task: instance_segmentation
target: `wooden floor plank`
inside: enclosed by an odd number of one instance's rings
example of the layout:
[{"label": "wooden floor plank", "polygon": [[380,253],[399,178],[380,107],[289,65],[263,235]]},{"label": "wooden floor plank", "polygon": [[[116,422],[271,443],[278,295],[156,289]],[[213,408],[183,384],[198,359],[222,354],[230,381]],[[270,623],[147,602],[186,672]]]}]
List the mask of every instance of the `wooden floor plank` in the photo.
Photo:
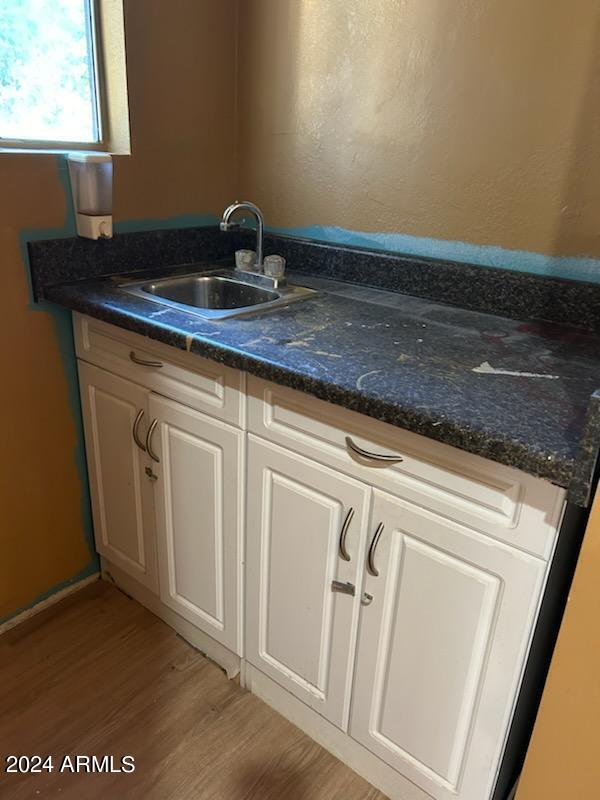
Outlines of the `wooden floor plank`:
[{"label": "wooden floor plank", "polygon": [[[251,800],[385,800],[384,796],[261,701],[226,678],[222,671],[181,639],[158,618],[108,584],[98,581],[0,637],[0,799],[27,800],[38,797],[66,800]],[[113,755],[117,764],[122,755],[134,755],[137,769],[131,774],[61,774],[57,768],[65,755]],[[9,754],[53,756],[55,770],[50,774],[6,775],[4,758]]]}]

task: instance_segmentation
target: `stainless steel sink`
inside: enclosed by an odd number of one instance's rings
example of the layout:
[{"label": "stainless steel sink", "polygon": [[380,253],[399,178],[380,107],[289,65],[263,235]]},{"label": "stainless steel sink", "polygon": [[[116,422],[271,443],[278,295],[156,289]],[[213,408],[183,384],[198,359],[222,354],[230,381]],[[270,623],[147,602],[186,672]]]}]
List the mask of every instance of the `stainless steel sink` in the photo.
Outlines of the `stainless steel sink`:
[{"label": "stainless steel sink", "polygon": [[272,279],[259,274],[243,273],[226,269],[213,269],[195,273],[159,279],[122,283],[119,288],[128,293],[151,301],[209,319],[215,320],[244,315],[254,312],[274,308],[309,297],[315,294],[314,290],[285,283],[277,285]]}]

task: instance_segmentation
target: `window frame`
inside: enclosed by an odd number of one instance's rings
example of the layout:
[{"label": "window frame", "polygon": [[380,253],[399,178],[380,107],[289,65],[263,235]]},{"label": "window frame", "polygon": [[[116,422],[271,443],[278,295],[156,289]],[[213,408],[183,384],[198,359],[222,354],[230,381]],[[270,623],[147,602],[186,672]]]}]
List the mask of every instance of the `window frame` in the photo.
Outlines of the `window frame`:
[{"label": "window frame", "polygon": [[0,153],[29,153],[56,154],[80,151],[120,154],[131,153],[130,144],[129,117],[126,68],[123,0],[89,0],[89,18],[86,26],[93,56],[92,87],[94,98],[94,119],[98,134],[98,141],[58,141],[23,139],[8,139],[0,137]]}]

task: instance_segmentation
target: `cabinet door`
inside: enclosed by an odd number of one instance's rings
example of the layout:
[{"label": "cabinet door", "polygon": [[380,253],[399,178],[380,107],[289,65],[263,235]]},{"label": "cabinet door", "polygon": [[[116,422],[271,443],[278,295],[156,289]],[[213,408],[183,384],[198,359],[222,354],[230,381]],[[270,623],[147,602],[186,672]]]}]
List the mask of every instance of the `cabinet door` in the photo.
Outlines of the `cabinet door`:
[{"label": "cabinet door", "polygon": [[[369,495],[369,489],[362,484],[291,452],[249,436],[248,457],[246,657],[254,665],[345,731],[347,724],[360,596],[332,591],[332,580],[358,586]],[[341,543],[351,560],[345,560],[340,553],[340,539],[346,519],[348,523]]]},{"label": "cabinet door", "polygon": [[[79,362],[80,387],[97,552],[153,591],[158,592],[157,579],[152,485],[145,473],[148,457],[143,449],[147,422],[148,391],[129,381],[83,362]],[[134,433],[137,433],[139,445],[135,442]]]},{"label": "cabinet door", "polygon": [[371,535],[382,524],[378,541],[370,537],[371,571],[366,570],[365,589],[374,599],[362,609],[350,732],[353,737],[433,797],[487,800],[491,795],[521,676],[545,575],[544,562],[380,492],[374,491]]},{"label": "cabinet door", "polygon": [[152,464],[158,478],[155,484],[155,499],[161,600],[197,627],[236,653],[242,654],[238,607],[241,581],[242,512],[240,470],[242,465],[243,434],[226,424],[173,401],[151,394],[149,406],[151,425],[156,421],[150,440],[150,455],[160,459]]}]

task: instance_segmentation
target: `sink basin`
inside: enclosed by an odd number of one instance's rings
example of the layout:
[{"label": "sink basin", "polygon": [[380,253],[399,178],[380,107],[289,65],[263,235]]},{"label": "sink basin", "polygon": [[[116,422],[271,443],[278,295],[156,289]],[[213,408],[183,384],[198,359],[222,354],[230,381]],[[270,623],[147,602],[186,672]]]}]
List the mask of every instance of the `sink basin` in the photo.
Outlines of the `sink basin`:
[{"label": "sink basin", "polygon": [[245,273],[241,276],[233,270],[212,270],[172,277],[121,284],[120,288],[126,292],[157,303],[213,320],[242,315],[255,311],[285,305],[289,303],[315,294],[314,290],[285,283],[275,288],[271,280],[259,274],[255,275]]},{"label": "sink basin", "polygon": [[158,297],[193,307],[208,309],[235,309],[273,301],[280,296],[278,292],[243,283],[221,276],[209,276],[199,275],[171,279],[147,284],[142,287],[143,291]]}]

